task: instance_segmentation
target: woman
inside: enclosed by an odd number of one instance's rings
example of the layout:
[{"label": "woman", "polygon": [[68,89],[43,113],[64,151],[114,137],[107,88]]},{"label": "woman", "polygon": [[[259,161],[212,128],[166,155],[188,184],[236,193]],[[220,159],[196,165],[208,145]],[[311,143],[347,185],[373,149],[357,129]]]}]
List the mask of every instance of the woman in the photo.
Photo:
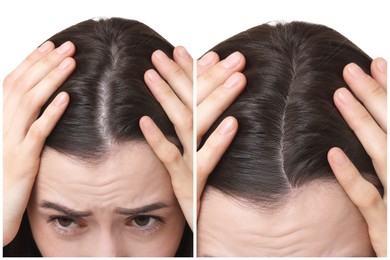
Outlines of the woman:
[{"label": "woman", "polygon": [[[221,121],[231,120],[231,125],[224,143],[229,142],[239,126],[233,142],[215,167],[201,167],[198,182],[206,182],[207,175],[211,172],[202,196],[198,227],[198,255],[203,256],[361,256],[386,256],[386,112],[386,69],[382,59],[375,60],[372,66],[373,76],[377,82],[364,74],[370,72],[371,59],[343,36],[324,26],[295,22],[287,24],[262,25],[239,34],[216,46],[213,51],[223,58],[235,51],[240,51],[246,58],[246,66],[243,72],[248,82],[244,91],[237,99],[218,119],[204,136],[210,137]],[[361,106],[346,88],[347,84],[368,109]],[[210,160],[205,156],[198,156],[198,164],[207,165]],[[242,88],[242,84],[236,84],[236,91]]]},{"label": "woman", "polygon": [[[190,227],[192,220],[192,205],[187,205],[189,198],[177,199],[175,192],[177,178],[171,178],[172,171],[161,162],[146,142],[144,135],[156,125],[175,144],[171,154],[187,155],[193,138],[187,139],[188,131],[175,125],[176,129],[148,88],[153,92],[154,83],[149,79],[155,76],[154,66],[159,67],[161,63],[158,58],[162,56],[170,60],[164,53],[173,53],[178,64],[192,62],[189,56],[180,56],[184,48],[174,48],[163,38],[144,24],[134,21],[116,18],[102,20],[88,20],[75,25],[55,35],[30,55],[4,82],[5,125],[4,138],[4,233],[5,255],[84,256],[192,256],[192,233]],[[192,181],[190,167],[185,163],[186,172],[181,173]],[[26,206],[27,212],[20,226]]]}]

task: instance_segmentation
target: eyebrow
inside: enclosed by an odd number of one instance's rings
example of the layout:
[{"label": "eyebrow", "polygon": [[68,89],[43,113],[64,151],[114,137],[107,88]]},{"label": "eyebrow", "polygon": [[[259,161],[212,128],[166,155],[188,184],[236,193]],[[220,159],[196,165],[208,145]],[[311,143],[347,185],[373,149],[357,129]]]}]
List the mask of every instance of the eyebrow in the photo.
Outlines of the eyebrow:
[{"label": "eyebrow", "polygon": [[40,205],[40,207],[48,209],[53,209],[57,211],[61,212],[65,215],[69,217],[76,218],[91,216],[93,213],[90,211],[79,211],[73,210],[69,208],[59,204],[47,201],[43,201]]},{"label": "eyebrow", "polygon": [[131,209],[121,208],[117,208],[115,209],[115,213],[122,215],[136,215],[148,213],[152,211],[153,211],[169,207],[170,206],[164,203],[154,203],[148,205],[136,208]]},{"label": "eyebrow", "polygon": [[[75,218],[85,217],[93,215],[92,211],[79,211],[73,210],[65,206],[52,202],[47,201],[43,201],[40,205],[40,207],[48,209],[53,209],[62,213],[68,217]],[[144,206],[136,208],[130,209],[124,208],[118,207],[120,208],[116,208],[114,212],[117,214],[124,215],[134,215],[145,214],[149,212],[169,207],[167,204],[159,202],[160,203],[154,203]]]}]

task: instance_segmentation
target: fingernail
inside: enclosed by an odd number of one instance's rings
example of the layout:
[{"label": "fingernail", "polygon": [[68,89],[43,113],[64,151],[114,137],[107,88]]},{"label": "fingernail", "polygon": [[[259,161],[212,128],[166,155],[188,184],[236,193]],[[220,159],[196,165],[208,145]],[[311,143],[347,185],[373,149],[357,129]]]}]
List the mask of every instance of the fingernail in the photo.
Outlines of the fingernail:
[{"label": "fingernail", "polygon": [[64,60],[63,60],[58,67],[60,70],[63,70],[69,67],[72,63],[72,59],[68,58]]},{"label": "fingernail", "polygon": [[237,74],[233,74],[233,75],[228,78],[228,80],[222,85],[226,88],[231,88],[238,85],[240,83],[241,79]]},{"label": "fingernail", "polygon": [[183,58],[189,58],[191,57],[187,51],[183,46],[178,46],[177,49],[179,56]]},{"label": "fingernail", "polygon": [[385,60],[381,58],[379,58],[378,60],[377,58],[376,65],[379,71],[383,73],[387,71],[387,64],[386,60]]},{"label": "fingernail", "polygon": [[42,53],[45,53],[49,51],[53,46],[53,43],[49,41],[48,41],[44,43],[37,49]]},{"label": "fingernail", "polygon": [[234,119],[230,118],[226,118],[222,123],[223,124],[219,126],[218,130],[221,134],[225,135],[228,134],[234,130]]},{"label": "fingernail", "polygon": [[67,94],[63,92],[59,94],[58,94],[54,100],[53,103],[57,106],[61,106],[66,103],[67,98]]},{"label": "fingernail", "polygon": [[156,82],[159,77],[159,76],[156,71],[155,71],[151,69],[152,70],[147,71],[147,78],[152,82]]},{"label": "fingernail", "polygon": [[363,71],[362,71],[360,67],[354,63],[352,63],[347,66],[347,72],[353,77],[357,77],[361,75]]},{"label": "fingernail", "polygon": [[168,58],[165,53],[160,50],[158,50],[154,52],[154,54],[157,60],[162,61],[166,60]]},{"label": "fingernail", "polygon": [[154,124],[151,118],[147,117],[143,117],[142,120],[142,124],[145,129],[150,130],[154,128]]},{"label": "fingernail", "polygon": [[354,102],[354,98],[350,92],[347,89],[343,88],[338,90],[337,95],[338,98],[343,104],[348,105],[353,103]]},{"label": "fingernail", "polygon": [[340,150],[334,150],[332,155],[332,159],[334,163],[340,166],[341,166],[345,165],[348,161],[348,159],[344,153]]},{"label": "fingernail", "polygon": [[60,54],[64,54],[68,53],[71,50],[72,44],[68,41],[64,43],[58,48],[57,47],[57,52]]},{"label": "fingernail", "polygon": [[206,54],[198,61],[198,64],[202,66],[207,66],[205,65],[211,64],[214,59],[214,54],[210,52]]},{"label": "fingernail", "polygon": [[225,68],[230,69],[234,68],[235,67],[239,64],[240,60],[240,56],[238,52],[236,52],[228,56],[224,61],[223,59],[222,64]]}]

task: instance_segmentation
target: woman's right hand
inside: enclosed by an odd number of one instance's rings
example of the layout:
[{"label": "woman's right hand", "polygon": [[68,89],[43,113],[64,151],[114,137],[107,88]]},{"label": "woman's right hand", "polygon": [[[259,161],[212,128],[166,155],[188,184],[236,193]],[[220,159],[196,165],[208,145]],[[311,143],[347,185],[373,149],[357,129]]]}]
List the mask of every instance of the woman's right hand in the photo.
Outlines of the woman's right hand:
[{"label": "woman's right hand", "polygon": [[[197,64],[197,145],[199,145],[204,135],[223,112],[227,109],[243,90],[246,84],[246,78],[241,72],[245,66],[245,58],[241,53],[237,52],[231,54],[224,60],[220,61],[218,55],[214,52],[209,52],[200,59]],[[238,127],[238,123],[236,119],[232,117],[226,117],[220,124],[199,149],[197,153],[197,216],[199,216],[200,204],[201,197],[208,177],[215,167],[229,146],[237,131]]]},{"label": "woman's right hand", "polygon": [[69,101],[69,96],[65,93],[59,93],[38,119],[38,116],[42,107],[57,89],[73,71],[76,64],[74,59],[70,57],[75,53],[75,47],[71,42],[67,42],[56,49],[52,42],[46,42],[32,53],[11,73],[4,79],[3,86],[3,178],[3,246],[9,244],[15,237],[19,229],[39,167],[41,153],[46,139],[64,112]]}]

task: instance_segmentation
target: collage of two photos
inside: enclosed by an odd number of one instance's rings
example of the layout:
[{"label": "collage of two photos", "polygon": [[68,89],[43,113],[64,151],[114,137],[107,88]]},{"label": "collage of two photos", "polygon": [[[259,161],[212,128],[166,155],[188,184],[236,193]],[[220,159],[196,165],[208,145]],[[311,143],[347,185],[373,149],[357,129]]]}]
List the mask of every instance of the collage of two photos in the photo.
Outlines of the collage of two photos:
[{"label": "collage of two photos", "polygon": [[[201,19],[190,14],[187,23],[172,27],[175,17],[163,19],[145,12],[148,3],[141,3],[128,10],[110,7],[103,1],[94,8],[58,22],[55,28],[39,33],[37,42],[17,41],[24,51],[16,51],[8,41],[4,43],[10,51],[4,57],[11,65],[0,70],[3,86],[3,256],[120,257],[387,257],[387,57],[381,35],[366,42],[356,37],[355,25],[340,26],[325,15],[315,20],[309,10],[302,10],[289,13],[279,13],[275,4],[265,5],[261,16],[252,10],[238,27],[230,20]],[[234,1],[226,1],[226,13],[247,10],[250,1],[244,1],[248,6],[237,7]],[[16,24],[14,29],[5,30],[5,35],[22,38]],[[204,12],[211,15],[218,8],[215,2]],[[171,34],[182,37],[183,43],[168,40]],[[188,7],[200,12],[203,8],[194,2]],[[178,32],[185,27],[190,31],[188,38]],[[359,3],[360,10],[370,8],[367,3]],[[341,7],[335,16],[342,19],[343,11]],[[350,21],[357,21],[359,16],[351,14]],[[9,10],[15,10],[16,5],[8,5]],[[371,36],[381,30],[379,25]],[[169,26],[167,36],[162,32]]]}]

